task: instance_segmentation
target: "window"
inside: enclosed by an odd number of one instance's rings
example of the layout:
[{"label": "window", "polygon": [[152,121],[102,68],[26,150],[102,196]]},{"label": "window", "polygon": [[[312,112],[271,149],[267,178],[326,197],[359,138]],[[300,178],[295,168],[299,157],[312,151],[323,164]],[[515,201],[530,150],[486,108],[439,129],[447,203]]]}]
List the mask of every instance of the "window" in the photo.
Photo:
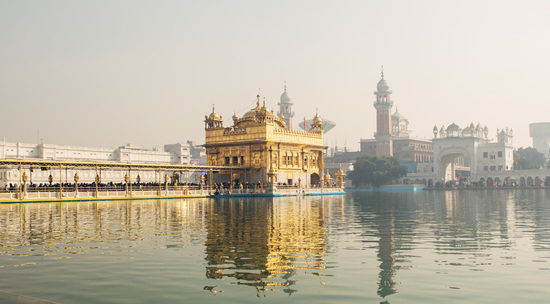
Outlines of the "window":
[{"label": "window", "polygon": [[230,165],[230,157],[225,157],[225,165]]},{"label": "window", "polygon": [[501,158],[503,156],[502,151],[498,151],[498,157]]},{"label": "window", "polygon": [[236,156],[235,155],[232,159],[233,165],[238,165],[238,159],[240,159]]},{"label": "window", "polygon": [[483,155],[484,158],[488,158],[488,152],[484,152]]},{"label": "window", "polygon": [[496,170],[496,166],[490,166],[490,171],[495,171]]},{"label": "window", "polygon": [[244,156],[242,156],[241,155],[240,160],[241,165],[244,165]]},{"label": "window", "polygon": [[503,166],[501,165],[498,166],[498,171],[502,171]]}]

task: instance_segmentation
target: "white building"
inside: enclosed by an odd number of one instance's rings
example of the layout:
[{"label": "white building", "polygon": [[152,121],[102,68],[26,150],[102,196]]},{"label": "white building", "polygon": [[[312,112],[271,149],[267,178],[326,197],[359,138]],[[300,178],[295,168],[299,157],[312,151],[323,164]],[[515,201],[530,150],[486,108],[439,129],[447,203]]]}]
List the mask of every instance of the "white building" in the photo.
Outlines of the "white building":
[{"label": "white building", "polygon": [[[476,126],[472,123],[467,127],[462,129],[457,125],[453,123],[446,128],[441,126],[438,133],[438,128],[434,126],[434,137],[433,141],[434,157],[434,179],[439,180],[448,181],[457,179],[456,170],[466,170],[470,171],[470,177],[472,181],[476,181],[479,177],[495,171],[509,171],[513,170],[513,147],[512,143],[513,133],[510,129],[497,130],[497,135],[496,142],[492,142],[488,137],[488,131],[487,127]],[[457,159],[461,159],[460,168],[457,168]]]},{"label": "white building", "polygon": [[[204,164],[204,148],[191,142],[164,145],[164,149],[159,148],[147,149],[128,144],[114,149],[105,148],[74,146],[67,146],[41,143],[36,144],[13,142],[7,142],[4,140],[0,142],[0,159],[14,159],[37,160],[104,162],[137,163],[166,164]],[[35,168],[26,170],[33,183],[48,183],[50,174],[56,184],[60,181],[69,183],[73,182],[73,177],[76,171],[66,167],[61,173],[51,168]],[[9,169],[1,168],[0,173],[0,186],[19,183],[19,171],[13,168]],[[124,182],[125,171],[107,170],[102,173],[103,182]],[[131,172],[133,181],[137,180],[138,174],[140,180],[144,182],[157,182],[159,177],[155,171]],[[78,170],[81,184],[94,182],[96,175],[95,170]]]}]

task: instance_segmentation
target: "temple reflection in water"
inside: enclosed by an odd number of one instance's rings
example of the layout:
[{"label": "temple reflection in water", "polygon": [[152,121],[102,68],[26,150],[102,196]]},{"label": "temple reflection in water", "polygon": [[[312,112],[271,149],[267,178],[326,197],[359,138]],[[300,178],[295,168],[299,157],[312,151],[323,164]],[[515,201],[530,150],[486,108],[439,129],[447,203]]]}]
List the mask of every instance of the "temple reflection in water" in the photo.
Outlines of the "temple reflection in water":
[{"label": "temple reflection in water", "polygon": [[[3,284],[8,284],[11,277],[19,274],[12,269],[32,272],[34,276],[41,271],[47,276],[57,272],[47,269],[57,260],[72,259],[80,264],[88,261],[93,269],[103,266],[103,272],[113,274],[111,259],[123,257],[123,267],[145,267],[158,274],[157,279],[170,278],[162,285],[173,284],[174,290],[198,288],[202,294],[224,290],[224,296],[244,290],[265,295],[270,290],[291,294],[297,291],[301,294],[356,289],[368,296],[389,302],[414,289],[420,294],[430,293],[431,285],[416,284],[414,277],[420,275],[430,280],[441,277],[450,281],[448,274],[460,270],[475,272],[490,271],[492,267],[520,267],[521,251],[531,251],[533,264],[528,272],[550,270],[543,262],[550,248],[549,226],[550,212],[550,192],[546,190],[490,191],[489,190],[409,193],[354,192],[342,197],[162,200],[57,203],[0,205],[0,269],[5,273]],[[131,282],[132,278],[124,277],[123,281]],[[130,257],[141,262],[126,261]],[[312,285],[320,288],[312,291]]]},{"label": "temple reflection in water", "polygon": [[[226,277],[234,277],[238,283],[263,288],[267,286],[291,286],[296,283],[295,274],[299,269],[320,277],[325,267],[325,254],[327,247],[327,233],[325,223],[331,219],[333,207],[343,212],[344,197],[333,197],[331,198],[307,199],[284,198],[280,199],[249,200],[245,199],[235,200],[218,200],[209,205],[208,228],[206,243],[206,258],[208,265],[205,273],[208,278],[219,279]],[[284,291],[292,292],[290,288]]]}]

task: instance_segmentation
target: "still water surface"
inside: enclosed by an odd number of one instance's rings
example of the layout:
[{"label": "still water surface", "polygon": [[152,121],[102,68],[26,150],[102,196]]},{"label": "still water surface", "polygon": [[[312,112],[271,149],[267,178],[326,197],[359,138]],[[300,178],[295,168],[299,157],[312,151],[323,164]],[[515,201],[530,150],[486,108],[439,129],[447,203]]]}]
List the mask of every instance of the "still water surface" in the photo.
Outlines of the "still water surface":
[{"label": "still water surface", "polygon": [[296,303],[458,303],[471,302],[480,303],[549,302],[550,295],[550,190],[496,190],[492,191],[418,192],[378,193],[374,192],[352,192],[343,196],[263,199],[209,199],[90,202],[0,205],[0,291],[13,293],[63,303],[266,303],[286,301]]}]

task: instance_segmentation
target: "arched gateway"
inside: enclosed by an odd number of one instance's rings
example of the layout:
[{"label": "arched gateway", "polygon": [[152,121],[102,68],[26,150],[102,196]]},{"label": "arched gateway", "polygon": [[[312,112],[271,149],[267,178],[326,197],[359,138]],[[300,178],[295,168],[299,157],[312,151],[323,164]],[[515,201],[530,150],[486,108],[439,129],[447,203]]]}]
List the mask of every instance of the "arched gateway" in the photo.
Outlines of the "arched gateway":
[{"label": "arched gateway", "polygon": [[[508,129],[497,130],[497,142],[490,142],[488,135],[488,128],[478,125],[471,124],[464,129],[453,123],[447,127],[441,126],[441,128],[434,126],[433,133],[434,131],[433,147],[434,153],[434,174],[437,181],[447,182],[449,181],[474,182],[481,181],[480,179],[489,175],[501,175],[508,171],[512,170],[513,162],[512,130]],[[502,179],[499,179],[497,183],[502,183]],[[483,182],[489,181],[485,177]],[[495,182],[494,177],[490,182]]]},{"label": "arched gateway", "polygon": [[476,148],[482,139],[475,137],[447,137],[443,138],[435,138],[433,146],[434,148],[434,172],[438,180],[447,181],[458,180],[457,174],[457,170],[462,171],[462,174],[470,175],[467,173],[477,170],[475,161],[477,154]]}]

